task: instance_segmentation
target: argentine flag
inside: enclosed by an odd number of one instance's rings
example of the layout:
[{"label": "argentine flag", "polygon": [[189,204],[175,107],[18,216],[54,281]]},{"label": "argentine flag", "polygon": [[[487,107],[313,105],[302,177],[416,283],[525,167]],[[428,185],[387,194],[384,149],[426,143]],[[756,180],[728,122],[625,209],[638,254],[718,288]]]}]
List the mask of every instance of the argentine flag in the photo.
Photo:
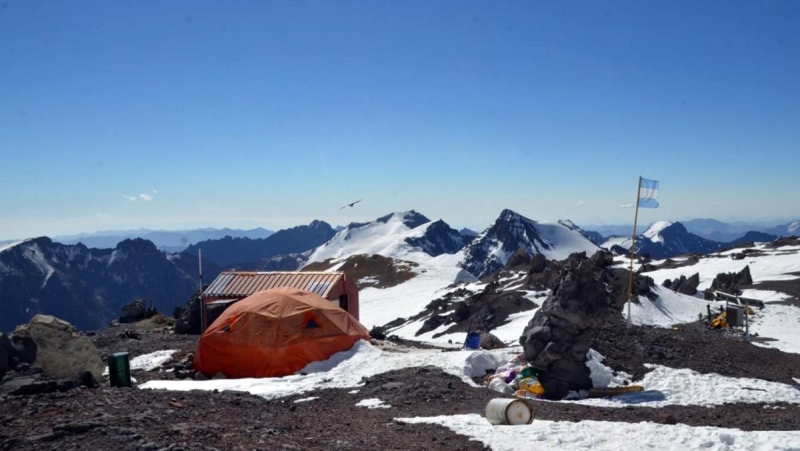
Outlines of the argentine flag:
[{"label": "argentine flag", "polygon": [[645,208],[655,208],[659,207],[657,197],[659,186],[659,181],[647,179],[640,177],[639,200],[638,207]]}]

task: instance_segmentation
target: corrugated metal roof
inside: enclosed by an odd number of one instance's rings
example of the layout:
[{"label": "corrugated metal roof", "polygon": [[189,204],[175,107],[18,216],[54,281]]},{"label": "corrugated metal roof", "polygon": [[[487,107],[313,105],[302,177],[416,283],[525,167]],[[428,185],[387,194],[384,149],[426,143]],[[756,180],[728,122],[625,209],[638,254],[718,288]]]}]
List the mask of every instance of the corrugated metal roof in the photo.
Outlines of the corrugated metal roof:
[{"label": "corrugated metal roof", "polygon": [[220,274],[206,289],[203,294],[206,297],[245,297],[259,291],[281,287],[292,287],[312,292],[326,298],[331,289],[345,274],[338,272],[243,272],[227,271]]}]

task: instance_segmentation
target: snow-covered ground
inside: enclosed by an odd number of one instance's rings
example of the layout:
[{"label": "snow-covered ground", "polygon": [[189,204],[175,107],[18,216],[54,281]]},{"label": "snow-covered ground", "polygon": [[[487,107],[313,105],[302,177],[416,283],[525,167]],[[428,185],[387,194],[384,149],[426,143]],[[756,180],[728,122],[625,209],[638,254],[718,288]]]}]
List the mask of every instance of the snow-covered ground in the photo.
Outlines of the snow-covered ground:
[{"label": "snow-covered ground", "polygon": [[420,424],[437,424],[478,441],[496,451],[518,451],[524,449],[559,450],[671,450],[679,451],[700,449],[715,450],[796,450],[800,445],[800,433],[793,431],[747,431],[710,427],[694,427],[681,424],[671,425],[658,424],[650,422],[630,423],[587,421],[576,422],[535,420],[532,424],[523,426],[493,426],[479,414],[397,419],[402,422]]},{"label": "snow-covered ground", "polygon": [[[800,432],[764,432],[708,427],[693,427],[680,424],[673,425],[592,421],[572,422],[534,421],[531,425],[513,426],[494,426],[477,414],[398,419],[405,422],[438,424],[479,441],[495,450],[519,450],[520,443],[535,444],[543,449],[782,449],[788,450],[800,448]],[[281,378],[241,379],[198,381],[189,380],[151,381],[141,385],[141,389],[194,390],[240,390],[270,399],[299,395],[327,388],[352,388],[351,393],[357,395],[362,378],[402,368],[432,365],[458,377],[468,384],[475,385],[471,378],[503,364],[522,350],[518,347],[491,351],[459,351],[447,352],[416,350],[408,352],[389,352],[380,350],[361,340],[350,350],[336,354],[328,361],[311,363],[298,374]],[[671,405],[692,405],[705,406],[727,403],[784,403],[800,404],[800,383],[794,386],[755,379],[734,378],[654,365],[654,369],[637,383],[643,386],[646,391],[607,399],[587,399],[579,401],[565,401],[589,406],[618,407],[634,406],[656,408]],[[354,407],[392,409],[380,398],[359,399],[355,396]],[[611,378],[611,370],[601,365],[595,371],[606,371]],[[302,402],[314,402],[315,398],[307,396]]]},{"label": "snow-covered ground", "polygon": [[[713,254],[702,258],[694,265],[668,269],[660,269],[645,273],[659,285],[666,279],[674,280],[682,275],[688,278],[694,274],[699,273],[699,290],[710,288],[712,282],[718,273],[740,272],[748,265],[754,284],[763,281],[794,280],[800,277],[791,273],[800,271],[800,246],[787,246],[775,249],[768,249],[763,243],[754,248],[761,251],[765,254],[757,256],[749,255],[741,260],[735,260],[729,257],[742,249],[737,249]],[[615,259],[619,267],[628,267],[628,260],[624,257],[618,257]],[[660,260],[651,262],[657,266],[664,262]],[[674,258],[673,261],[682,261],[686,258]],[[635,263],[634,269],[638,269],[639,265]]]},{"label": "snow-covered ground", "polygon": [[[674,324],[696,320],[699,313],[706,313],[706,305],[712,305],[712,311],[725,303],[702,300],[673,292],[660,286],[667,279],[674,280],[682,276],[689,277],[699,272],[699,290],[708,289],[718,273],[739,272],[748,265],[755,286],[762,282],[798,279],[796,273],[800,272],[800,246],[786,246],[775,249],[768,248],[763,243],[754,247],[765,254],[756,256],[750,255],[742,260],[733,260],[730,256],[742,250],[737,249],[714,254],[702,258],[694,265],[668,269],[660,269],[646,273],[657,285],[656,292],[660,298],[653,302],[641,297],[640,304],[631,304],[631,316],[634,323],[669,327]],[[785,352],[800,353],[800,342],[797,329],[800,324],[800,308],[792,305],[782,305],[776,304],[792,297],[782,293],[770,290],[748,289],[741,293],[743,297],[764,301],[765,309],[755,308],[755,315],[751,316],[749,326],[750,334],[770,339],[757,345],[779,349]],[[616,257],[618,266],[627,268],[628,262],[624,257]],[[654,265],[659,266],[664,261],[653,261]],[[685,258],[675,258],[674,261],[685,261]]]},{"label": "snow-covered ground", "polygon": [[[636,424],[598,421],[562,422],[536,420],[528,426],[493,426],[482,416],[476,414],[415,418],[397,418],[403,422],[438,424],[479,441],[495,450],[519,450],[521,443],[543,449],[703,449],[736,450],[743,449],[800,450],[800,424],[797,431],[748,431],[710,427],[694,427],[681,424],[669,425],[644,422]],[[191,390],[240,390],[271,399],[293,396],[327,388],[350,388],[356,396],[363,378],[402,368],[432,365],[461,378],[466,384],[475,385],[471,378],[503,364],[522,350],[518,347],[489,351],[459,350],[448,352],[403,349],[383,351],[362,340],[348,351],[337,354],[327,361],[312,363],[299,374],[281,378],[192,381],[150,381],[140,387],[147,389]],[[588,399],[572,402],[588,406],[617,407],[631,406],[657,408],[672,405],[706,406],[727,403],[783,403],[800,404],[800,380],[790,385],[755,379],[736,378],[653,365],[653,370],[637,383],[646,391],[607,399]],[[457,275],[449,255],[420,262],[418,277],[405,284],[384,290],[369,288],[361,292],[361,312],[368,327],[418,313],[427,303],[452,289],[447,287]],[[664,279],[701,272],[701,288],[720,272],[739,271],[748,262],[755,280],[772,280],[800,270],[797,254],[777,252],[767,258],[754,257],[743,261],[734,261],[727,257],[704,259],[696,266],[655,272],[657,285]],[[800,352],[800,335],[795,331],[800,321],[800,309],[789,305],[775,305],[788,296],[764,290],[748,290],[744,296],[764,300],[767,306],[752,318],[751,331],[775,339],[767,345],[789,352]],[[693,321],[711,305],[712,309],[721,304],[678,294],[661,287],[656,287],[657,301],[641,298],[641,304],[631,304],[633,323],[670,327],[674,324]],[[536,309],[511,316],[506,324],[492,332],[507,343],[516,342]],[[432,332],[419,337],[412,337],[421,324],[416,323],[392,332],[422,340],[461,343],[464,334],[432,338]],[[359,399],[355,396],[354,407],[392,409],[379,398]],[[539,305],[544,300],[531,291],[527,296]],[[606,371],[606,380],[611,378],[610,370],[598,364],[593,371]],[[483,285],[474,281],[465,286],[478,292]],[[315,402],[314,398],[303,398],[303,402]]]},{"label": "snow-covered ground", "polygon": [[456,265],[463,255],[459,253],[454,255],[444,254],[434,258],[423,253],[419,253],[426,257],[416,256],[420,265],[412,269],[417,275],[403,284],[383,289],[369,287],[359,291],[360,315],[360,322],[369,329],[375,326],[383,325],[397,318],[405,318],[418,313],[431,301],[447,293],[449,285],[459,282],[476,282],[476,278]]}]

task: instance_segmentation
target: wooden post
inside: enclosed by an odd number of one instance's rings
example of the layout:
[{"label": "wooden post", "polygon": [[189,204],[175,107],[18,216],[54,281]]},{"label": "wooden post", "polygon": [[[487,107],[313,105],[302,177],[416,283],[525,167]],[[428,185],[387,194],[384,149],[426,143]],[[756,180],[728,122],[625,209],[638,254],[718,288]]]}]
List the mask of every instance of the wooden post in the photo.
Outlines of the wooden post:
[{"label": "wooden post", "polygon": [[198,249],[199,280],[199,290],[200,312],[200,334],[204,333],[206,326],[206,308],[203,296],[202,267],[202,250]]},{"label": "wooden post", "polygon": [[637,190],[637,197],[635,205],[635,218],[632,235],[631,244],[631,248],[629,274],[628,294],[627,323],[629,327],[631,324],[631,308],[633,284],[634,275],[633,268],[633,260],[635,256],[635,244],[636,232],[638,221],[638,209],[640,197],[642,177],[640,175]]}]

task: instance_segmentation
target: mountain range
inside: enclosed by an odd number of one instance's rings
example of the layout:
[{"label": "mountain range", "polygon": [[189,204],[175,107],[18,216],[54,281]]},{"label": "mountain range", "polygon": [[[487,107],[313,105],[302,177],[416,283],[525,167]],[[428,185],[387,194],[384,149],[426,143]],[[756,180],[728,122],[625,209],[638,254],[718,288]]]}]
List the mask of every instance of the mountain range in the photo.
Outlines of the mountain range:
[{"label": "mountain range", "polygon": [[[189,254],[166,254],[158,250],[152,242],[142,239],[124,240],[112,249],[100,249],[88,248],[82,244],[68,245],[57,243],[46,237],[39,237],[0,248],[0,325],[2,331],[12,330],[15,326],[26,322],[37,313],[55,315],[70,322],[81,330],[92,330],[107,326],[111,320],[119,316],[120,308],[136,299],[141,299],[161,312],[171,314],[175,307],[185,302],[199,287],[199,266],[197,258]],[[214,279],[221,269],[209,261],[203,263],[203,276]]]},{"label": "mountain range", "polygon": [[[786,237],[800,234],[800,220],[779,223],[773,222],[725,222],[714,219],[693,219],[680,222],[689,232],[706,239],[723,243],[730,243],[739,239],[748,232],[757,232],[776,237]],[[588,225],[584,227],[606,237],[627,237],[631,236],[632,225]]]},{"label": "mountain range", "polygon": [[[654,259],[663,259],[683,254],[707,254],[723,247],[723,243],[712,241],[691,233],[679,222],[659,221],[650,226],[646,231],[636,237],[636,243],[635,250],[637,255],[647,254]],[[626,254],[630,248],[631,237],[612,237],[603,243],[602,247],[619,254]]]},{"label": "mountain range", "polygon": [[[163,252],[147,239],[127,239],[108,249],[90,248],[83,244],[63,244],[44,237],[0,245],[0,330],[8,330],[26,321],[37,312],[59,315],[82,329],[98,329],[117,316],[122,306],[139,297],[152,304],[161,312],[169,314],[175,307],[182,305],[198,288],[198,251],[202,249],[204,280],[208,282],[223,268],[251,270],[296,270],[311,265],[325,270],[340,267],[354,268],[368,256],[381,256],[380,265],[393,274],[415,265],[421,267],[418,277],[425,277],[425,272],[445,272],[453,279],[482,278],[505,268],[512,256],[522,253],[529,257],[539,253],[549,260],[563,260],[573,253],[595,254],[601,247],[626,253],[631,239],[622,237],[606,239],[596,232],[586,231],[570,221],[539,222],[507,209],[502,211],[493,224],[476,236],[464,230],[458,231],[440,219],[432,221],[414,210],[390,214],[365,223],[352,223],[338,230],[321,221],[275,232],[264,238],[231,237],[201,240],[180,253]],[[703,254],[716,251],[728,245],[695,235],[681,223],[657,222],[636,238],[636,252],[660,259],[688,253]],[[772,235],[752,232],[740,238],[749,241],[769,241]],[[396,285],[406,279],[394,279]]]},{"label": "mountain range", "polygon": [[52,240],[64,244],[74,244],[81,243],[87,247],[100,249],[113,248],[119,243],[127,239],[141,238],[153,242],[158,249],[169,252],[179,252],[191,245],[206,240],[221,239],[225,237],[258,239],[267,237],[275,232],[260,227],[248,230],[224,228],[220,229],[212,228],[173,231],[144,229],[121,231],[104,231],[67,236],[54,236]]},{"label": "mountain range", "polygon": [[255,239],[244,237],[233,238],[229,236],[219,239],[213,239],[201,241],[186,248],[184,252],[195,255],[201,250],[203,259],[209,259],[222,266],[230,266],[238,264],[250,264],[279,256],[307,251],[325,243],[337,233],[327,222],[314,220],[308,225],[299,226],[278,231],[265,238]]}]

